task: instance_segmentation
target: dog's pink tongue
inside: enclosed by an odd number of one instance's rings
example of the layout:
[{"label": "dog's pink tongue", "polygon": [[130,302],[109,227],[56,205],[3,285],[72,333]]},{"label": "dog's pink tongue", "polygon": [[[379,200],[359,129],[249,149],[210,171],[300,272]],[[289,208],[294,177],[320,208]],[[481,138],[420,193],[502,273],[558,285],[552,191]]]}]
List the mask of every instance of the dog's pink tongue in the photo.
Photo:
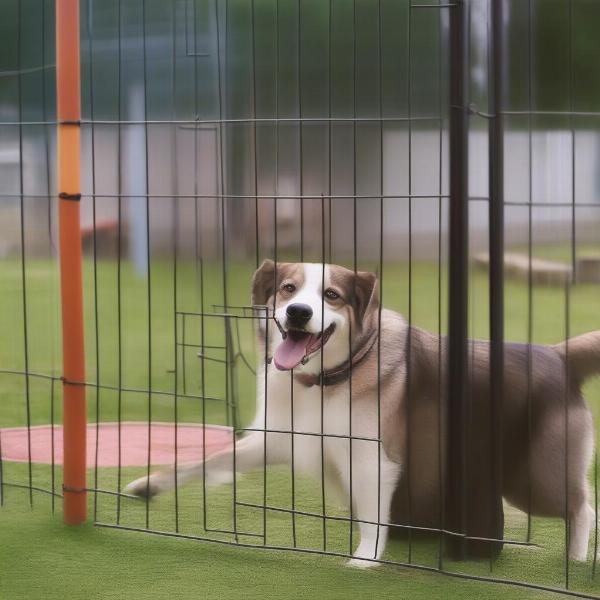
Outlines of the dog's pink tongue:
[{"label": "dog's pink tongue", "polygon": [[296,367],[303,359],[306,353],[306,348],[314,337],[313,335],[309,334],[300,335],[288,333],[287,336],[277,348],[273,356],[275,365],[280,370],[290,370]]}]

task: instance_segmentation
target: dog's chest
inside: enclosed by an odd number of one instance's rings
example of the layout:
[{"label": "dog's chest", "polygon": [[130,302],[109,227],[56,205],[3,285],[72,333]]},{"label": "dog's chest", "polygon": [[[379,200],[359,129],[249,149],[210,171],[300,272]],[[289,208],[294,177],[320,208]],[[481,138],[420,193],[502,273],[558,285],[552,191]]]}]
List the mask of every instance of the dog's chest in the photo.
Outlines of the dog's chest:
[{"label": "dog's chest", "polygon": [[[309,471],[319,471],[322,459],[338,472],[349,454],[349,436],[376,439],[378,435],[376,400],[363,397],[350,400],[349,386],[343,385],[328,387],[312,386],[308,387],[292,379],[290,373],[270,372],[267,380],[266,393],[263,379],[258,391],[257,413],[253,427],[261,429],[266,425],[269,432],[283,432],[267,434],[273,445],[273,450],[286,455],[294,454],[294,464]],[[364,444],[354,442],[353,447],[359,454],[365,449]],[[369,444],[376,448],[377,443]]]},{"label": "dog's chest", "polygon": [[267,391],[258,399],[263,409],[258,411],[264,415],[266,409],[268,428],[272,428],[289,430],[293,429],[295,433],[322,433],[336,435],[349,435],[377,424],[371,422],[376,415],[375,406],[370,406],[369,398],[354,398],[350,402],[349,386],[343,384],[329,387],[306,386],[293,379],[289,373],[275,373],[268,377]]}]

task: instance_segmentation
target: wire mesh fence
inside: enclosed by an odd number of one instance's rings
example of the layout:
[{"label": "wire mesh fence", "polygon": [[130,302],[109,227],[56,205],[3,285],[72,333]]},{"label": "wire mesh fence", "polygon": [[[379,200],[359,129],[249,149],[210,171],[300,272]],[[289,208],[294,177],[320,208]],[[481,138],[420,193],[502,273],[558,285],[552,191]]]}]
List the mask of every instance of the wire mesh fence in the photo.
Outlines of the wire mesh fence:
[{"label": "wire mesh fence", "polygon": [[[597,483],[591,414],[597,415],[598,383],[586,383],[587,409],[581,397],[580,383],[597,361],[596,338],[545,347],[599,328],[597,312],[600,135],[596,107],[600,82],[593,66],[600,49],[593,33],[600,10],[586,0],[471,1],[313,0],[83,0],[81,8],[82,189],[81,203],[87,378],[69,384],[85,387],[88,403],[88,489],[96,525],[228,544],[348,557],[360,565],[380,563],[600,598],[596,577]],[[54,3],[6,2],[0,113],[2,186],[0,200],[2,291],[0,501],[58,506],[62,493],[62,368],[58,288],[55,155]],[[308,321],[289,313],[293,305],[311,309]]]}]

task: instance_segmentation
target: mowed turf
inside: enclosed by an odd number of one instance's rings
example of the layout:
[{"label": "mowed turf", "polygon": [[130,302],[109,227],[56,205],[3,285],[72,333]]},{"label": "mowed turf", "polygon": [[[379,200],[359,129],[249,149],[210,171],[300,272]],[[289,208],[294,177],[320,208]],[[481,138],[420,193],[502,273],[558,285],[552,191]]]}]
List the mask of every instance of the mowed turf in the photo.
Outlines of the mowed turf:
[{"label": "mowed turf", "polygon": [[[28,490],[5,486],[2,525],[0,598],[48,598],[64,596],[67,571],[75,572],[74,597],[209,597],[381,597],[534,597],[543,593],[473,582],[396,567],[380,567],[366,574],[343,568],[344,558],[237,548],[89,527],[68,530],[60,522],[60,504],[57,500],[55,518],[50,517],[50,497],[34,492],[32,511]],[[151,294],[146,279],[124,263],[121,273],[121,303],[117,293],[117,267],[113,261],[99,261],[95,273],[91,261],[85,264],[88,382],[100,381],[102,388],[88,387],[89,420],[127,420],[188,421],[224,424],[232,401],[237,401],[241,424],[248,424],[254,407],[254,376],[238,357],[235,377],[226,381],[223,346],[227,337],[253,366],[254,346],[250,319],[232,320],[228,329],[222,316],[223,284],[221,264],[179,261],[175,279],[172,261],[154,261],[150,270]],[[232,530],[235,521],[240,543],[301,548],[347,554],[359,538],[344,519],[349,512],[326,493],[326,513],[340,518],[323,524],[323,508],[320,482],[295,474],[293,498],[291,469],[281,467],[258,473],[238,477],[235,490],[238,503],[234,508],[232,484],[206,490],[200,482],[149,503],[104,494],[90,495],[90,513],[101,523],[153,529],[232,542],[233,535],[213,530]],[[28,369],[34,373],[60,375],[59,317],[54,266],[48,261],[29,261],[25,273],[27,297]],[[416,262],[410,272],[406,264],[386,265],[382,293],[385,306],[409,313],[409,290],[412,322],[429,329],[445,331],[446,302],[437,285],[447,288],[446,274],[434,263]],[[560,520],[532,519],[532,539],[540,548],[507,547],[493,567],[492,576],[554,586],[564,586],[564,526]],[[61,392],[59,383],[46,378],[24,377],[0,372],[0,427],[47,423],[61,420]],[[25,360],[21,265],[17,260],[0,263],[0,370],[24,370]],[[535,287],[532,295],[534,341],[542,343],[561,341],[565,331],[565,290],[554,287]],[[579,285],[570,294],[571,335],[600,327],[599,286]],[[528,290],[524,282],[506,281],[506,339],[527,340]],[[439,544],[435,537],[392,541],[386,559],[437,567]],[[471,292],[471,330],[474,337],[488,336],[487,275],[473,270]],[[253,263],[230,263],[227,275],[228,304],[247,305]],[[89,486],[114,492],[145,469],[91,469]],[[570,587],[600,594],[600,583],[592,578],[591,561],[584,565],[570,563]],[[525,540],[527,518],[513,510],[507,510],[507,538]],[[27,464],[3,463],[3,481],[28,485],[30,474]],[[50,466],[34,465],[30,475],[34,486],[51,489],[53,474]],[[488,563],[445,564],[445,568],[478,576],[490,575]],[[591,381],[585,392],[596,416],[600,402],[600,385]],[[60,490],[61,472],[54,469],[54,489]],[[266,496],[267,505],[284,510],[264,510],[246,505],[263,505]],[[197,356],[204,341],[204,366]],[[292,508],[309,515],[289,515]],[[174,317],[174,300],[181,315]]]},{"label": "mowed turf", "polygon": [[556,595],[470,581],[393,567],[386,567],[365,571],[343,568],[340,559],[295,553],[247,549],[96,528],[91,525],[75,528],[65,527],[58,516],[51,518],[46,514],[47,504],[39,504],[33,511],[26,507],[26,495],[10,494],[10,504],[0,511],[1,544],[0,561],[2,572],[0,579],[0,598],[8,600],[48,600],[68,598],[76,600],[139,599],[223,600],[252,599],[312,599],[321,598],[342,599],[405,598],[413,600],[430,600],[454,598],[515,599],[560,598]]}]

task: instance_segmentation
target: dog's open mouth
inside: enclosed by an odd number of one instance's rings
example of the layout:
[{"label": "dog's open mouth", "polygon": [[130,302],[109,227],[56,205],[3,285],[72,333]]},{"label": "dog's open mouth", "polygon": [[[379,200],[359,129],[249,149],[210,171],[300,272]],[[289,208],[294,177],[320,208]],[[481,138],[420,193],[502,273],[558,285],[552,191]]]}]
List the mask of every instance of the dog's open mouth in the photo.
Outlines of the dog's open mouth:
[{"label": "dog's open mouth", "polygon": [[275,365],[279,370],[290,370],[296,367],[301,363],[306,361],[309,357],[325,345],[335,328],[335,324],[331,324],[323,333],[314,334],[300,330],[291,329],[286,332],[286,336],[275,352],[273,358]]}]

